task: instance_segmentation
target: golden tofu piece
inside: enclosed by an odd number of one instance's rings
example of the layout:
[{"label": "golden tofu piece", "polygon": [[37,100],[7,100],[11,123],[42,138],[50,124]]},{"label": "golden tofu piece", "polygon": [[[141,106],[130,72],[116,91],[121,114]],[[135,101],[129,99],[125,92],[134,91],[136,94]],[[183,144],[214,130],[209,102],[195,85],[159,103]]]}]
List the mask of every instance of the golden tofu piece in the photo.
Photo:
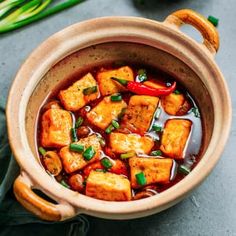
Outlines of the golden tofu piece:
[{"label": "golden tofu piece", "polygon": [[185,98],[183,94],[178,94],[172,93],[166,96],[163,96],[161,99],[161,103],[166,113],[168,113],[170,115],[177,115],[178,112],[181,108],[185,101]]},{"label": "golden tofu piece", "polygon": [[81,169],[87,165],[99,160],[100,158],[100,154],[101,148],[100,143],[98,138],[95,134],[81,139],[77,142],[74,143],[78,144],[83,145],[85,149],[91,146],[92,146],[96,153],[92,159],[88,161],[84,159],[83,155],[81,153],[70,151],[69,146],[64,147],[60,150],[59,154],[61,158],[62,162],[64,168],[67,173],[71,173],[73,172]]},{"label": "golden tofu piece", "polygon": [[138,184],[136,177],[136,174],[138,174],[141,172],[143,172],[145,176],[146,180],[146,185],[157,183],[167,183],[170,181],[171,177],[171,172],[174,161],[173,159],[167,158],[153,158],[149,157],[145,158],[137,157],[133,157],[129,159],[130,172],[131,178],[131,184],[132,188],[136,188],[143,187]]},{"label": "golden tofu piece", "polygon": [[90,122],[96,126],[102,129],[106,129],[109,125],[113,119],[117,119],[118,115],[121,113],[122,109],[127,107],[127,105],[123,100],[116,102],[112,102],[110,98],[110,96],[107,96],[95,107],[88,113],[87,112],[87,117]]},{"label": "golden tofu piece", "polygon": [[69,112],[62,109],[48,109],[42,116],[42,124],[41,141],[41,145],[44,147],[51,147],[55,148],[62,147],[68,145],[71,141],[71,136],[72,120],[71,115]]},{"label": "golden tofu piece", "polygon": [[122,128],[126,128],[133,132],[138,133],[142,135],[149,129],[153,116],[158,105],[159,99],[158,97],[149,96],[141,95],[135,95],[130,98],[129,102],[128,107],[122,120],[121,127]]},{"label": "golden tofu piece", "polygon": [[172,158],[177,159],[183,159],[184,157],[184,151],[186,144],[187,141],[191,131],[192,122],[190,120],[182,119],[169,119],[165,124],[165,125],[162,137],[161,142],[160,150],[166,155]]},{"label": "golden tofu piece", "polygon": [[91,171],[88,178],[87,177],[86,186],[86,195],[92,197],[103,200],[110,201],[127,201],[131,200],[131,192],[130,181],[126,178],[124,176],[111,173],[107,172],[105,173],[103,172]]},{"label": "golden tofu piece", "polygon": [[110,144],[112,151],[112,152],[122,154],[120,153],[125,153],[130,151],[134,151],[137,153],[143,153],[148,154],[151,150],[154,145],[154,140],[153,142],[152,138],[145,136],[143,137],[139,135],[135,134],[112,133],[111,133],[110,136]]},{"label": "golden tofu piece", "polygon": [[65,90],[61,90],[59,93],[59,98],[66,110],[73,111],[77,111],[91,101],[96,100],[99,96],[99,91],[96,92],[89,95],[84,95],[83,90],[90,87],[97,86],[97,91],[98,89],[97,83],[91,73],[87,74],[77,81],[71,86]]},{"label": "golden tofu piece", "polygon": [[134,81],[134,77],[133,72],[131,68],[127,66],[125,66],[118,69],[112,70],[107,70],[98,72],[97,77],[97,79],[101,93],[104,96],[119,92],[126,91],[125,87],[124,87],[117,82],[111,79],[111,77],[114,77],[130,81]]}]

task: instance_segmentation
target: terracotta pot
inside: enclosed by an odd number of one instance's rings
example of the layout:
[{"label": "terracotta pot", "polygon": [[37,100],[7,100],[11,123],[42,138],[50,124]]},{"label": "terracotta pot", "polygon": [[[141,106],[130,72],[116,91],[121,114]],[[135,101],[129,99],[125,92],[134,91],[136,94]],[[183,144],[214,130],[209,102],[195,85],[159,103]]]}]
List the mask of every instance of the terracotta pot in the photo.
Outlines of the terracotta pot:
[{"label": "terracotta pot", "polygon": [[[7,107],[7,120],[10,144],[15,157],[21,168],[21,175],[15,180],[14,189],[16,197],[23,206],[43,219],[54,221],[59,221],[83,213],[109,219],[125,219],[141,217],[159,212],[175,204],[185,197],[204,180],[214,167],[222,152],[229,134],[231,121],[231,105],[228,90],[222,74],[214,61],[214,56],[219,46],[219,40],[217,30],[204,17],[190,10],[181,10],[169,15],[163,23],[141,18],[129,17],[108,17],[90,20],[70,26],[49,38],[32,53],[20,69],[10,90]],[[41,164],[37,155],[35,135],[37,127],[37,116],[41,105],[53,88],[66,77],[89,68],[95,65],[101,65],[112,61],[125,61],[133,63],[141,63],[154,66],[175,76],[176,80],[184,84],[196,101],[201,110],[204,133],[201,160],[189,175],[177,184],[160,194],[152,197],[136,201],[124,202],[111,202],[94,199],[78,193],[63,187],[47,174]],[[184,24],[190,24],[200,31],[204,39],[203,43],[198,43],[180,31],[180,26]],[[32,190],[34,188],[39,189],[59,204],[51,203],[36,195]]]}]

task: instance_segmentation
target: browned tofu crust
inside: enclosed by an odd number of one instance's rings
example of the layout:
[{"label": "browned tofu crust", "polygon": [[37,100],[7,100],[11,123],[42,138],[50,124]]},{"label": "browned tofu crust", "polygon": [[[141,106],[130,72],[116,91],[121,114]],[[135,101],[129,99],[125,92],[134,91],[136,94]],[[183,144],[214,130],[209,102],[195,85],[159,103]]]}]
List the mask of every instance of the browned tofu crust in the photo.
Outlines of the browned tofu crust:
[{"label": "browned tofu crust", "polygon": [[112,151],[112,152],[117,153],[119,154],[124,153],[131,151],[135,151],[137,153],[143,153],[148,154],[151,150],[154,145],[154,141],[150,137],[144,136],[143,137],[139,135],[135,134],[112,133],[111,133],[110,136],[110,144]]},{"label": "browned tofu crust", "polygon": [[86,185],[86,195],[92,197],[103,200],[110,201],[127,201],[131,200],[131,189],[129,180],[125,177],[124,176],[111,173],[107,172],[105,173],[103,172],[91,171],[89,177],[87,178]]},{"label": "browned tofu crust", "polygon": [[[96,80],[94,78],[91,73],[87,74],[77,81],[71,86],[65,90],[61,90],[59,93],[59,98],[66,110],[73,111],[77,111],[91,101],[96,100],[99,96],[99,91]],[[98,91],[89,95],[84,95],[83,90],[90,87],[94,87],[92,86],[97,86]]]},{"label": "browned tofu crust", "polygon": [[87,112],[87,117],[90,122],[96,126],[102,129],[106,129],[111,123],[111,122],[114,118],[116,120],[120,113],[121,113],[122,109],[127,107],[127,105],[123,100],[115,102],[112,102],[110,96],[107,96],[95,107],[88,113]]},{"label": "browned tofu crust", "polygon": [[96,153],[92,159],[88,161],[84,159],[83,155],[81,153],[70,151],[69,146],[64,147],[60,150],[59,154],[61,158],[62,162],[64,168],[67,173],[71,173],[73,172],[81,169],[87,165],[99,160],[100,159],[101,149],[100,143],[98,138],[95,134],[82,139],[81,139],[77,142],[74,143],[82,145],[86,148],[85,149],[91,146],[93,147]]},{"label": "browned tofu crust", "polygon": [[169,157],[176,159],[183,159],[184,157],[184,151],[186,143],[190,134],[192,123],[190,120],[182,119],[169,119],[165,124],[164,130],[162,136],[160,149],[163,153]]},{"label": "browned tofu crust", "polygon": [[146,132],[147,132],[150,126],[153,116],[158,105],[159,99],[158,97],[149,96],[141,95],[135,95],[131,97],[129,102],[128,107],[122,120],[121,127],[121,129],[126,128],[132,132],[138,133],[142,135]]},{"label": "browned tofu crust", "polygon": [[136,174],[138,174],[141,172],[143,172],[145,176],[146,180],[146,185],[157,183],[168,183],[170,180],[171,176],[171,172],[174,160],[169,158],[155,158],[147,157],[143,158],[139,157],[133,157],[129,159],[130,172],[131,180],[131,184],[132,188],[138,188],[143,187],[138,184],[136,177]]},{"label": "browned tofu crust", "polygon": [[130,81],[134,81],[134,77],[133,72],[131,68],[127,66],[125,66],[118,69],[112,70],[104,70],[97,73],[97,79],[99,86],[101,94],[104,96],[119,92],[126,91],[125,87],[124,87],[117,82],[116,82],[110,78],[113,77],[114,77]]},{"label": "browned tofu crust", "polygon": [[44,147],[48,147],[59,148],[67,145],[71,142],[71,138],[70,131],[72,127],[72,120],[71,115],[69,112],[62,109],[48,109],[42,116],[42,124],[41,141],[41,145]]}]

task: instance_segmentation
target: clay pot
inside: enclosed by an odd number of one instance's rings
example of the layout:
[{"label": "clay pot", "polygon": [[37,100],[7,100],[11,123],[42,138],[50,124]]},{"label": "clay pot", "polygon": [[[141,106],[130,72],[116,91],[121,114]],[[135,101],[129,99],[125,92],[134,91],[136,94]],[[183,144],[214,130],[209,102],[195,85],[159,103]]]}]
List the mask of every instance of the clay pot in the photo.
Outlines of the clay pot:
[{"label": "clay pot", "polygon": [[[141,18],[131,17],[109,17],[94,19],[73,25],[57,33],[45,41],[29,56],[18,72],[10,91],[7,106],[7,121],[10,144],[16,159],[21,168],[21,175],[15,180],[14,189],[16,197],[23,206],[43,219],[54,221],[59,221],[83,213],[109,219],[125,219],[141,217],[159,212],[175,204],[184,198],[206,178],[216,164],[223,150],[229,134],[231,122],[231,103],[227,87],[222,74],[214,60],[214,56],[219,46],[218,34],[214,26],[203,17],[195,12],[186,9],[175,12],[166,18],[165,22],[159,22]],[[158,195],[141,200],[126,202],[111,202],[94,199],[65,188],[48,175],[40,163],[37,152],[35,136],[37,127],[37,120],[40,107],[45,99],[59,82],[72,75],[97,65],[102,65],[112,61],[121,62],[139,63],[153,66],[173,75],[179,82],[183,84],[195,99],[201,110],[204,133],[200,162],[187,177],[172,187]],[[196,28],[203,35],[203,43],[199,43],[180,31],[180,25],[189,24]],[[51,203],[35,194],[32,190],[34,188],[39,189],[59,204]]]}]

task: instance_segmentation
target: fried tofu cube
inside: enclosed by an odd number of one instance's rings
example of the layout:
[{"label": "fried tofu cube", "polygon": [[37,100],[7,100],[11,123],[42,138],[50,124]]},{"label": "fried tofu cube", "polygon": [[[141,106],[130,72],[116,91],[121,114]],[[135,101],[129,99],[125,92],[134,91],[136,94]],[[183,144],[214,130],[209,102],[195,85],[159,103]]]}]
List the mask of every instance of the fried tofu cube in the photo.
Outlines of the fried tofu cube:
[{"label": "fried tofu cube", "polygon": [[[97,83],[91,73],[87,74],[77,81],[71,86],[65,90],[61,90],[59,93],[59,98],[66,110],[73,111],[77,111],[91,101],[95,100],[99,97],[99,93]],[[92,93],[88,95],[84,95],[83,90],[90,87],[95,87],[93,86],[97,86],[97,92]]]},{"label": "fried tofu cube", "polygon": [[143,137],[139,135],[135,134],[112,133],[111,133],[110,136],[110,144],[112,152],[120,154],[125,153],[130,151],[134,151],[137,153],[143,153],[148,154],[151,150],[154,145],[154,140],[153,142],[152,138],[145,136]]},{"label": "fried tofu cube", "polygon": [[130,181],[125,177],[124,176],[111,173],[107,172],[106,173],[102,172],[93,171],[92,170],[87,179],[86,184],[86,195],[92,197],[103,200],[110,201],[127,201],[131,200],[131,192]]},{"label": "fried tofu cube", "polygon": [[71,115],[69,112],[62,109],[48,109],[42,116],[42,125],[41,140],[41,144],[43,147],[47,147],[58,148],[68,145],[71,141],[71,137],[72,119]]},{"label": "fried tofu cube", "polygon": [[133,72],[131,68],[127,66],[125,66],[118,69],[112,70],[107,70],[98,72],[97,77],[97,79],[101,93],[104,96],[119,92],[126,91],[125,87],[121,85],[117,82],[111,79],[111,77],[113,77],[120,78],[125,80],[132,81],[134,80],[134,77]]},{"label": "fried tofu cube", "polygon": [[100,158],[100,154],[101,148],[100,143],[98,138],[95,134],[81,139],[77,142],[74,143],[78,144],[83,145],[85,149],[91,146],[92,146],[96,153],[92,159],[88,161],[84,159],[82,153],[74,152],[69,149],[69,146],[64,147],[60,150],[59,154],[61,158],[62,162],[64,168],[67,173],[71,173],[75,171],[79,170],[83,168],[87,165],[99,160]]},{"label": "fried tofu cube", "polygon": [[141,95],[135,95],[130,98],[129,102],[128,107],[122,120],[121,127],[122,128],[126,128],[131,131],[143,135],[149,129],[153,116],[158,105],[159,99],[158,97],[149,96]]},{"label": "fried tofu cube", "polygon": [[191,131],[192,122],[190,120],[182,119],[169,119],[165,124],[164,130],[162,136],[160,149],[163,153],[169,157],[176,159],[183,159],[184,157],[184,150],[189,136]]},{"label": "fried tofu cube", "polygon": [[131,178],[131,184],[132,188],[138,188],[143,187],[138,184],[136,177],[136,175],[142,172],[144,173],[146,180],[146,185],[157,183],[168,183],[171,179],[171,174],[174,161],[173,159],[167,158],[155,158],[147,157],[143,158],[139,157],[133,157],[129,159],[130,172]]},{"label": "fried tofu cube", "polygon": [[127,105],[123,100],[116,102],[112,102],[110,96],[107,96],[95,107],[88,113],[87,112],[87,117],[90,122],[96,126],[102,129],[106,129],[109,125],[113,119],[117,119],[122,110],[122,109],[127,107]]},{"label": "fried tofu cube", "polygon": [[185,98],[183,94],[178,94],[172,93],[166,96],[163,96],[161,100],[161,103],[166,113],[168,113],[170,115],[177,115],[177,114],[181,107],[184,103],[185,102]]}]

